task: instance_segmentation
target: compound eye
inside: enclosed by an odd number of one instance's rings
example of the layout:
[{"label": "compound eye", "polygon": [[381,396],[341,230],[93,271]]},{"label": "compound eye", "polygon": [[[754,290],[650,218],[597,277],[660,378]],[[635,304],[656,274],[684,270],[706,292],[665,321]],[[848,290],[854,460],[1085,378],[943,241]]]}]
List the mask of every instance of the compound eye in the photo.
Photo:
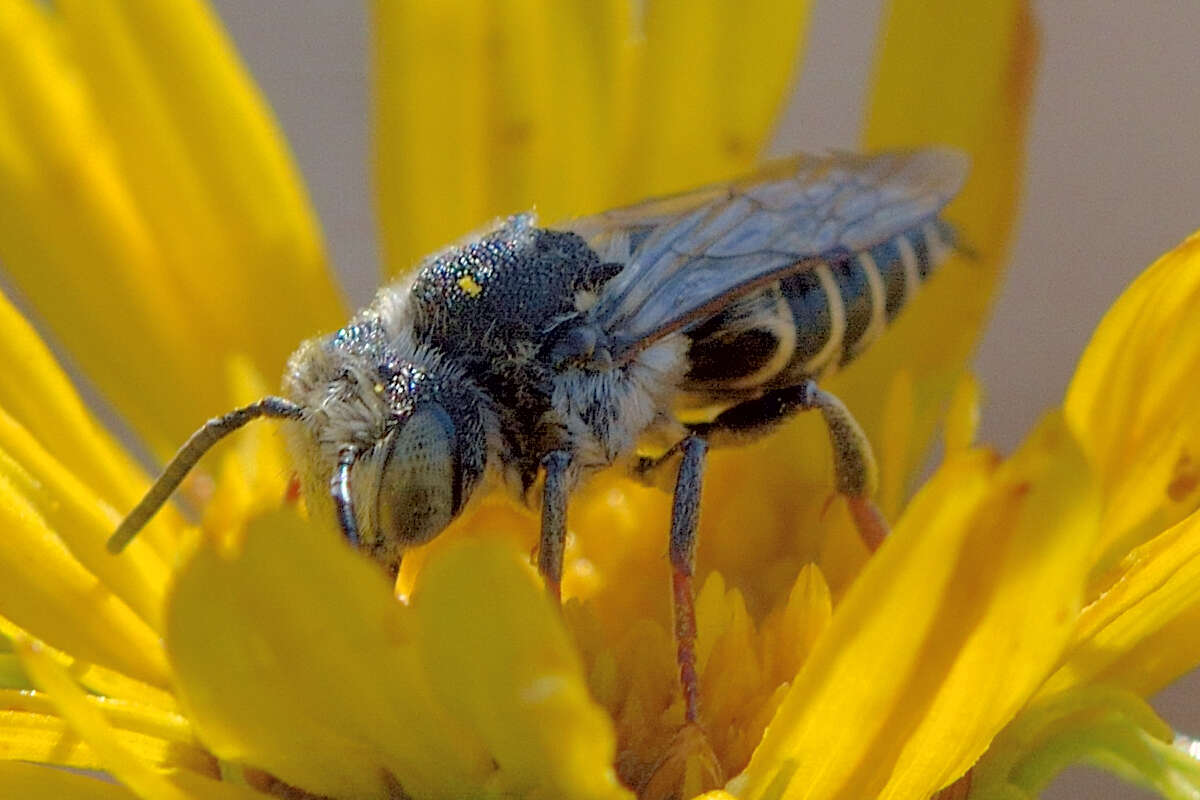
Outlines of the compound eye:
[{"label": "compound eye", "polygon": [[377,518],[383,535],[404,547],[425,542],[437,535],[457,513],[461,494],[456,435],[452,420],[445,410],[435,402],[421,406],[393,433],[380,477]]}]

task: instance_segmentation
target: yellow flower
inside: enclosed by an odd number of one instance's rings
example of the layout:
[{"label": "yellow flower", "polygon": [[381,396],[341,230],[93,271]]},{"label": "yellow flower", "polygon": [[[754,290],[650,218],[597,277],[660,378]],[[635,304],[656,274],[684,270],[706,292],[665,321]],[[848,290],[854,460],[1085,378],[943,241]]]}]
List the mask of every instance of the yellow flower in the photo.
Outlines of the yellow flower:
[{"label": "yellow flower", "polygon": [[[1138,698],[1200,662],[1192,625],[1200,614],[1200,419],[1179,398],[1200,366],[1200,333],[1182,324],[1200,296],[1200,244],[1185,242],[1134,284],[1097,331],[1066,399],[1007,461],[972,445],[977,391],[962,372],[997,278],[1013,217],[1034,48],[1027,8],[1022,1],[891,0],[863,145],[953,144],[974,156],[973,178],[950,212],[980,258],[951,264],[873,350],[831,382],[876,442],[892,538],[869,560],[832,488],[825,433],[810,419],[747,451],[713,454],[702,515],[697,653],[703,703],[700,728],[684,727],[669,625],[667,496],[607,478],[573,502],[562,615],[548,602],[528,561],[536,520],[495,498],[404,563],[400,604],[377,570],[344,547],[330,527],[285,500],[290,469],[270,425],[245,430],[184,487],[205,509],[199,531],[166,509],[118,559],[102,543],[147,480],[90,414],[36,334],[7,301],[0,305],[0,523],[0,794],[29,798],[582,797],[926,797],[972,772],[977,796],[1026,797],[1072,758],[1092,758],[1173,798],[1199,781],[1193,760]],[[0,1],[0,256],[15,288],[139,437],[161,458],[207,416],[263,395],[298,340],[344,320],[307,203],[269,116],[208,10],[196,0]],[[785,90],[808,15],[806,2],[568,3],[375,2],[378,196],[389,274],[491,217],[535,204],[550,220],[738,173],[756,159]],[[947,402],[946,459],[908,502],[909,484]],[[106,771],[118,784],[43,767],[44,763]]]}]

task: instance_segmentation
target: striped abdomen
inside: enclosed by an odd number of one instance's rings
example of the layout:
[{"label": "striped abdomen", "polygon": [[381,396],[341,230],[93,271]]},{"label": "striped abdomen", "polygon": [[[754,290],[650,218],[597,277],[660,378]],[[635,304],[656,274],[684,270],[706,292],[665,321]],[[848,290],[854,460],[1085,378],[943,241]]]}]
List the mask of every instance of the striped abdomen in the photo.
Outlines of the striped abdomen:
[{"label": "striped abdomen", "polygon": [[922,282],[953,248],[954,233],[947,223],[935,219],[858,253],[831,254],[812,268],[783,279],[694,327],[688,334],[692,342],[689,349],[690,368],[685,389],[711,395],[789,385],[824,374],[828,369],[846,364],[873,342],[911,299]]}]

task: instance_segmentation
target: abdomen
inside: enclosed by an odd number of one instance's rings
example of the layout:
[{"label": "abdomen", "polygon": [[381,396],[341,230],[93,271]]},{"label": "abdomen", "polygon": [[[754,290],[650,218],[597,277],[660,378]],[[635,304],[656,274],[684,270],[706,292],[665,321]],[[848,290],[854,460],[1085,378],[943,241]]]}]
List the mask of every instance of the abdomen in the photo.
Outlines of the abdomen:
[{"label": "abdomen", "polygon": [[690,368],[683,388],[688,392],[716,398],[754,393],[762,389],[796,384],[846,364],[866,349],[901,311],[938,264],[953,250],[954,233],[947,223],[935,218],[865,251],[829,253],[808,270],[786,277],[688,330]]}]

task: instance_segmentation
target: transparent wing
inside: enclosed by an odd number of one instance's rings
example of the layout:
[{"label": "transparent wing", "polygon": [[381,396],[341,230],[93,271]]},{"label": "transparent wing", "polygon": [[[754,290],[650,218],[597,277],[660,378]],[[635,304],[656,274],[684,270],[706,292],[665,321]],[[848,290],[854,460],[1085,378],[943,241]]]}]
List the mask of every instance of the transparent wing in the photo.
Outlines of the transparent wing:
[{"label": "transparent wing", "polygon": [[561,227],[581,234],[604,260],[627,264],[609,281],[589,313],[589,322],[604,332],[615,360],[623,361],[655,341],[721,309],[745,295],[834,254],[870,248],[936,215],[960,188],[967,170],[966,157],[955,151],[934,149],[867,155],[838,154],[822,157],[801,156],[774,163],[746,178],[569,222]]}]

